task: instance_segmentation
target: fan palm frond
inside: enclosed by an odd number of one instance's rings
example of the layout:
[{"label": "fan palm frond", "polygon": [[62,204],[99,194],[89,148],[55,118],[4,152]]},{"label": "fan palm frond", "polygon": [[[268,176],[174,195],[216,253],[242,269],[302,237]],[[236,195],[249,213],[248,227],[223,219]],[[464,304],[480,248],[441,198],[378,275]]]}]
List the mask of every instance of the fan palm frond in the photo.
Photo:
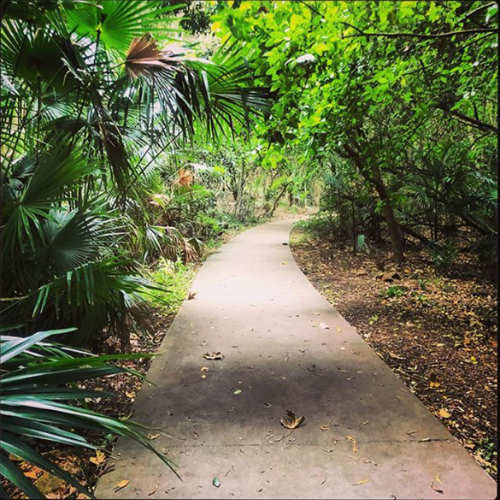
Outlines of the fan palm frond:
[{"label": "fan palm frond", "polygon": [[103,397],[113,397],[112,393],[69,387],[61,383],[80,382],[102,376],[124,373],[142,376],[134,371],[108,362],[113,360],[148,357],[143,355],[94,356],[87,352],[73,350],[46,340],[52,336],[73,333],[75,328],[39,332],[26,338],[0,334],[1,369],[0,384],[2,392],[0,411],[2,415],[2,429],[0,474],[19,488],[30,498],[43,498],[42,494],[11,460],[9,454],[20,458],[67,482],[82,493],[93,499],[92,494],[74,477],[60,468],[44,455],[40,454],[30,443],[34,440],[42,440],[95,450],[99,447],[79,433],[81,428],[100,433],[127,436],[137,441],[157,455],[161,461],[175,471],[171,462],[155,449],[133,422],[124,422],[73,404],[90,398]]}]

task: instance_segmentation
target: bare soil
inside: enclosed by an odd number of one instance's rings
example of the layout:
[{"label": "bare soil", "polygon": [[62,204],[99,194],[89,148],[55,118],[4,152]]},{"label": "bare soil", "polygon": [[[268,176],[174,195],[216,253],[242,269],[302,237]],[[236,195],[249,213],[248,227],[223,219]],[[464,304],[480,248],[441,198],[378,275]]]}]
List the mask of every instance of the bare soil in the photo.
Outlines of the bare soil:
[{"label": "bare soil", "polygon": [[315,238],[300,228],[292,230],[291,245],[296,262],[318,291],[327,298],[419,398],[442,422],[489,474],[496,479],[497,405],[497,296],[496,288],[477,275],[478,263],[473,257],[461,257],[446,274],[441,274],[432,266],[429,258],[423,251],[416,249],[406,250],[407,260],[402,268],[398,269],[387,260],[387,249],[372,249],[370,253],[353,253],[351,244],[335,238]]}]

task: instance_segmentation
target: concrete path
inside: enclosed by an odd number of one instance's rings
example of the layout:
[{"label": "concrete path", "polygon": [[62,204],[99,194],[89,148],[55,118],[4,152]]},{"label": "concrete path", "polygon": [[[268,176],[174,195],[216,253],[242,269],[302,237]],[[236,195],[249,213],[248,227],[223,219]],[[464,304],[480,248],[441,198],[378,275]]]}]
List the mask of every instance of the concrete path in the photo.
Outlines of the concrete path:
[{"label": "concrete path", "polygon": [[[120,438],[114,453],[120,457],[113,471],[102,478],[95,493],[98,498],[344,498],[423,498],[470,499],[496,497],[496,484],[415,397],[357,333],[311,285],[296,265],[287,243],[293,220],[270,223],[245,231],[212,255],[202,267],[191,289],[198,292],[195,299],[185,302],[162,345],[163,354],[155,359],[148,375],[157,387],[145,385],[138,395],[134,419],[148,426],[161,427],[164,434],[153,440],[178,466],[181,482],[158,458],[130,440]],[[306,418],[303,426],[290,432],[282,427],[279,418],[289,409]],[[202,357],[207,351],[220,351],[225,359],[211,362]],[[115,492],[115,484],[124,479],[131,480],[127,487]],[[220,487],[212,485],[213,477],[220,479]]]}]

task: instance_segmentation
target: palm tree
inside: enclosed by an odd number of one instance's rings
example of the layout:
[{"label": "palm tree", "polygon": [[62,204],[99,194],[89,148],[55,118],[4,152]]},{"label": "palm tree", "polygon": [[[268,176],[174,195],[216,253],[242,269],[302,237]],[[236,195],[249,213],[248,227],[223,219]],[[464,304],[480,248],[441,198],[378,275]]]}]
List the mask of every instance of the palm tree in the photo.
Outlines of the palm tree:
[{"label": "palm tree", "polygon": [[[130,217],[135,197],[139,203],[141,194],[137,181],[159,156],[195,134],[206,134],[211,138],[231,134],[240,126],[250,126],[250,117],[267,108],[267,91],[252,86],[252,77],[237,52],[223,48],[209,61],[197,58],[175,47],[170,36],[174,29],[165,25],[173,19],[164,17],[176,7],[162,7],[161,2],[112,0],[94,4],[62,1],[10,1],[3,6],[2,33],[2,158],[1,187],[4,201],[1,230],[4,295],[1,306],[4,320],[25,319],[28,332],[54,325],[79,326],[79,333],[70,337],[82,345],[95,342],[103,328],[122,333],[125,339],[140,318],[141,291],[150,284],[134,275],[139,269],[132,259],[129,233],[139,228]],[[139,229],[149,236],[162,236],[143,225]]]}]

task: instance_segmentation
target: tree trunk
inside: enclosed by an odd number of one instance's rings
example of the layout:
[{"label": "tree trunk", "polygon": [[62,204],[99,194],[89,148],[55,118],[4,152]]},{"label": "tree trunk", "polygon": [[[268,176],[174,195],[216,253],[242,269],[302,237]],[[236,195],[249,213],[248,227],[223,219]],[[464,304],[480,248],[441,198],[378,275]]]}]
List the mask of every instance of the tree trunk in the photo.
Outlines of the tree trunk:
[{"label": "tree trunk", "polygon": [[358,152],[348,144],[344,144],[344,149],[349,157],[353,160],[361,174],[367,182],[371,184],[377,192],[382,203],[382,213],[387,225],[391,242],[392,249],[396,262],[399,264],[404,261],[403,244],[403,239],[398,222],[395,217],[390,201],[389,194],[382,178],[381,173],[378,167],[374,162],[370,166],[370,172],[368,172]]},{"label": "tree trunk", "polygon": [[279,201],[282,197],[284,194],[290,183],[286,183],[281,191],[278,195],[274,202],[272,209],[269,211],[267,215],[270,217],[274,217],[274,213],[277,208]]}]

